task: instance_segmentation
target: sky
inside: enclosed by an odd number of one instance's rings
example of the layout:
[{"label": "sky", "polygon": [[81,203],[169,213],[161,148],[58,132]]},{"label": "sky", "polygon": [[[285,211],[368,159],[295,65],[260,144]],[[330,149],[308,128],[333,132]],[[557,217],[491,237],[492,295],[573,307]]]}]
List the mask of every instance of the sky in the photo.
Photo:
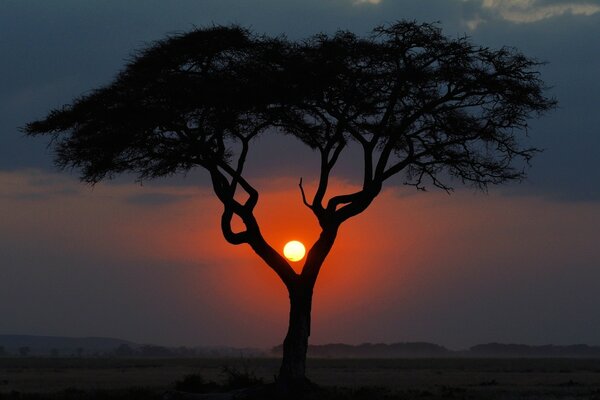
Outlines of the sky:
[{"label": "sky", "polygon": [[[79,182],[77,171],[57,171],[44,138],[25,138],[18,128],[75,98],[111,81],[135,51],[170,34],[215,24],[241,24],[257,32],[299,39],[318,33],[346,29],[365,36],[375,26],[404,19],[438,23],[450,37],[469,36],[474,43],[490,47],[513,46],[546,63],[539,71],[560,107],[538,120],[532,120],[528,141],[545,150],[534,159],[526,181],[480,192],[458,185],[451,195],[432,189],[423,193],[395,182],[387,186],[367,211],[345,223],[315,287],[311,344],[428,341],[459,349],[486,342],[600,345],[600,290],[600,132],[600,0],[199,0],[157,1],[0,0],[0,284],[0,334],[107,336],[163,345],[219,345],[269,347],[281,343],[287,328],[288,296],[275,274],[246,247],[226,244],[219,229],[221,206],[212,193],[204,171],[139,185],[129,175],[91,187]],[[311,244],[318,234],[318,224],[302,203],[296,182],[302,175],[309,191],[315,186],[317,156],[292,138],[267,135],[258,140],[249,157],[250,177],[262,195],[256,212],[266,238],[278,250],[292,238]],[[353,173],[352,156],[341,160],[331,193],[342,193],[356,186],[359,176]]]}]

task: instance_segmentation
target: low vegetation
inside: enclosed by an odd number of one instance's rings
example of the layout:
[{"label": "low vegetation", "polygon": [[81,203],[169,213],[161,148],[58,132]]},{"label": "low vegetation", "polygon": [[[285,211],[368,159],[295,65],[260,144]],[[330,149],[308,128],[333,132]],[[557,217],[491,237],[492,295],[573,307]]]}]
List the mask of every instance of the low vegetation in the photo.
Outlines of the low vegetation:
[{"label": "low vegetation", "polygon": [[[317,385],[301,399],[308,400],[338,400],[419,399],[430,400],[447,399],[494,400],[573,399],[600,400],[600,359],[450,359],[310,359],[308,365],[309,376]],[[0,362],[0,400],[101,400],[174,399],[196,398],[200,395],[215,394],[222,397],[234,393],[240,398],[268,400],[278,398],[273,383],[279,361],[275,359],[140,359],[102,359],[2,358]]]}]

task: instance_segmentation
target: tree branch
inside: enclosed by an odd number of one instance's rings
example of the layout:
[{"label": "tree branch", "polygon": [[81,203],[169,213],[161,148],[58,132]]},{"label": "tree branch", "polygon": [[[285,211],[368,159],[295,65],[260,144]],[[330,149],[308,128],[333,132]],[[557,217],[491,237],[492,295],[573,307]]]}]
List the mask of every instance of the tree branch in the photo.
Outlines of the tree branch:
[{"label": "tree branch", "polygon": [[242,144],[242,150],[238,159],[236,171],[236,176],[232,177],[231,186],[232,195],[235,195],[236,188],[238,183],[237,177],[241,177],[247,155],[249,149],[248,142],[249,139],[247,139],[240,135],[235,135],[241,140]]},{"label": "tree branch", "polygon": [[[257,221],[253,214],[253,207],[248,207],[247,203],[243,205],[235,200],[226,179],[215,165],[210,170],[215,193],[224,205],[224,210],[221,220],[221,229],[226,240],[230,243],[236,245],[247,243],[265,262],[278,275],[282,281],[288,288],[295,284],[298,275],[284,258],[267,243],[262,235]],[[234,215],[238,215],[244,224],[246,229],[241,232],[233,232],[231,225],[232,219]],[[246,180],[239,180],[242,185]]]},{"label": "tree branch", "polygon": [[[251,211],[256,205],[258,201],[259,194],[257,190],[244,178],[233,169],[230,165],[225,162],[219,162],[218,165],[221,168],[226,172],[232,177],[232,181],[235,180],[239,183],[249,196],[248,200],[245,202],[244,207]],[[231,195],[232,199],[235,194],[236,193],[232,191]],[[228,186],[230,188],[232,187]]]},{"label": "tree branch", "polygon": [[233,232],[231,225],[232,220],[234,213],[231,207],[225,206],[221,219],[221,228],[223,235],[227,242],[234,245],[238,245],[249,242],[248,233],[247,231],[239,232]]},{"label": "tree branch", "polygon": [[306,282],[310,287],[314,286],[319,273],[324,261],[328,255],[335,241],[337,234],[339,225],[330,225],[323,229],[318,239],[311,248],[307,254],[305,264],[300,276],[300,278]]},{"label": "tree branch", "polygon": [[[317,190],[314,195],[311,209],[319,221],[322,226],[325,222],[326,216],[324,210],[322,202],[327,190],[329,182],[329,175],[345,145],[342,139],[341,132],[338,132],[334,138],[330,140],[320,152],[321,158],[321,163],[319,183]],[[330,159],[330,153],[333,148],[333,153]]]},{"label": "tree branch", "polygon": [[314,207],[310,204],[308,202],[304,191],[302,177],[300,179],[299,186],[301,193],[303,202],[305,206],[314,211]]},{"label": "tree branch", "polygon": [[328,209],[330,205],[337,208],[338,205],[344,204],[343,206],[335,211],[334,216],[336,223],[340,224],[348,219],[361,213],[368,208],[368,207],[381,190],[382,186],[380,182],[373,182],[362,190],[358,192],[348,195],[337,196],[332,204],[328,204]]}]

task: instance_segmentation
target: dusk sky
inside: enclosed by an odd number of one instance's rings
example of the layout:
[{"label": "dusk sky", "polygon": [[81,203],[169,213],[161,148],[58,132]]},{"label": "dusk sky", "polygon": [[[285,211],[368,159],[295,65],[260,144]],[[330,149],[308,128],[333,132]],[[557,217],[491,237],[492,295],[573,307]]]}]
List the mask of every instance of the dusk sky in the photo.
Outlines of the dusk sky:
[{"label": "dusk sky", "polygon": [[[539,69],[559,107],[540,119],[531,121],[527,142],[545,150],[534,158],[526,181],[478,192],[457,183],[451,196],[432,187],[426,193],[401,185],[402,179],[392,181],[366,212],[345,223],[316,284],[310,343],[430,341],[456,350],[485,342],[600,345],[600,9],[600,0],[181,0],[169,2],[154,0],[0,0],[0,334],[20,334],[117,337],[143,343],[170,345],[220,345],[270,347],[281,343],[287,328],[289,304],[284,285],[248,247],[228,245],[219,228],[221,208],[203,171],[140,185],[129,175],[91,187],[79,182],[77,171],[57,171],[46,138],[26,138],[18,129],[95,88],[109,83],[135,51],[168,35],[215,24],[240,24],[257,32],[297,39],[344,28],[365,36],[374,26],[404,19],[438,23],[449,37],[469,36],[474,43],[495,48],[511,45],[546,64]],[[308,191],[314,191],[319,158],[296,139],[267,134],[254,143],[248,166],[250,179],[261,192],[257,215],[267,240],[278,249],[294,238],[310,245],[318,236],[318,223],[302,203],[297,181],[303,176]],[[346,192],[361,181],[349,155],[337,167],[331,194]]]}]

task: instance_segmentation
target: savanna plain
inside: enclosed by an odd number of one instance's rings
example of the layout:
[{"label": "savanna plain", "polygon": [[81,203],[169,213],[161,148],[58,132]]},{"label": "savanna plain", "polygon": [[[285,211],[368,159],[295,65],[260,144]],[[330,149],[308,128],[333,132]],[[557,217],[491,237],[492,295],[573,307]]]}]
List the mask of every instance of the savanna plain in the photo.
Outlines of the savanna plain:
[{"label": "savanna plain", "polygon": [[[309,359],[307,374],[320,389],[308,398],[329,399],[600,399],[600,359],[476,359],[451,358],[447,359]],[[0,362],[0,399],[153,399],[176,398],[185,392],[206,393],[230,392],[245,387],[272,382],[280,361],[274,358],[151,359],[87,358],[2,358]]]}]

